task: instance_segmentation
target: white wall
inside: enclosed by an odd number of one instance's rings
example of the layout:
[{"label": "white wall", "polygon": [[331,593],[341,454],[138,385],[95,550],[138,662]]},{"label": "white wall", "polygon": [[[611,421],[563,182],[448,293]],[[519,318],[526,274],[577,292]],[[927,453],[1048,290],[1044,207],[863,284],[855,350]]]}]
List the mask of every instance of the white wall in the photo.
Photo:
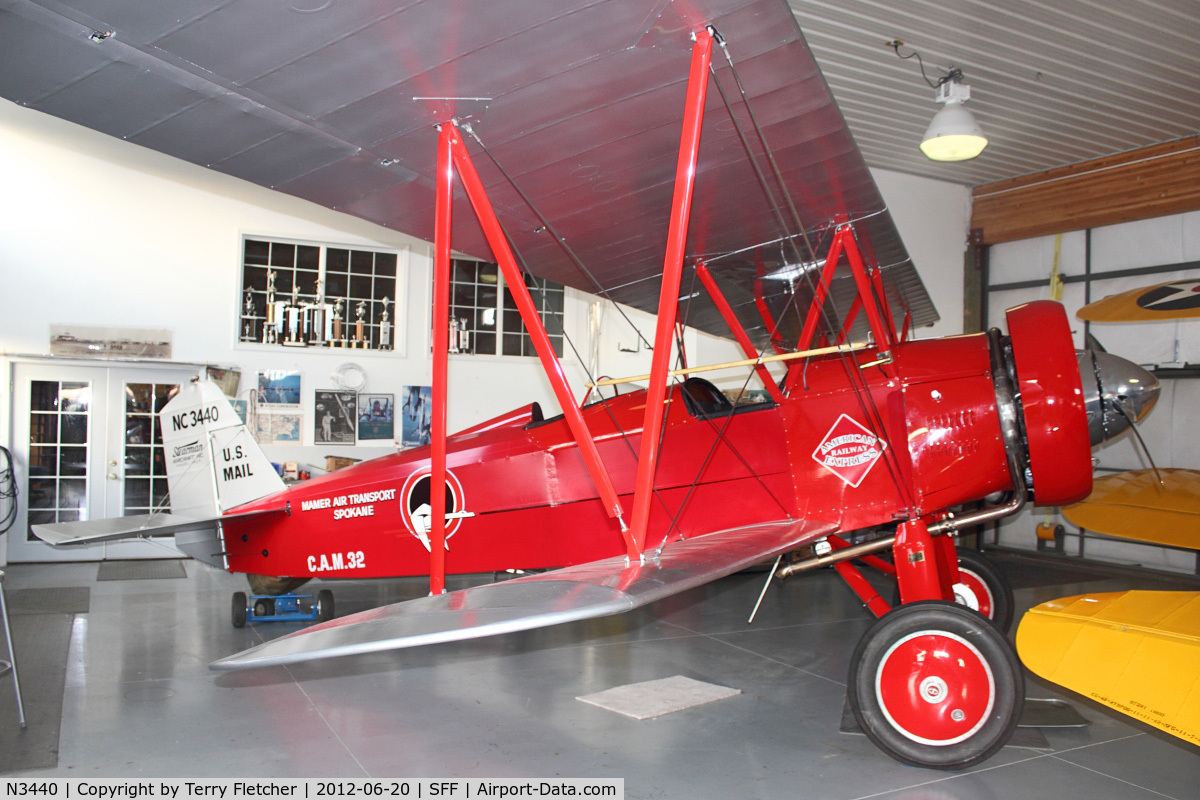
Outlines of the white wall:
[{"label": "white wall", "polygon": [[[1095,273],[1200,260],[1200,211],[1092,229],[1091,240],[1091,271]],[[1200,468],[1200,381],[1189,379],[1163,379],[1159,404],[1138,427],[1159,467]],[[1091,323],[1090,332],[1110,352],[1147,367],[1174,361],[1200,363],[1200,319],[1147,323]],[[993,293],[989,299],[989,325],[1004,328],[1004,309],[1028,300],[1050,298],[1049,277],[1054,260],[1055,235],[992,246],[989,256],[990,282],[994,284],[1031,280],[1045,280],[1043,287]],[[1195,555],[1188,553],[1115,542],[1088,542],[1084,551],[1090,557],[1188,572],[1195,570]],[[1126,433],[1094,450],[1101,474],[1150,466],[1132,434]],[[1034,548],[1033,525],[1044,521],[1065,525],[1070,532],[1078,530],[1054,509],[1016,516],[1001,526],[1001,543],[1015,547]],[[1196,273],[1171,273],[1093,281],[1090,300],[1179,278],[1196,279]],[[1063,234],[1059,248],[1059,272],[1068,275],[1083,275],[1086,264],[1086,234],[1082,230]],[[1066,284],[1062,297],[1078,347],[1084,347],[1085,323],[1074,315],[1086,302],[1084,283]],[[1067,548],[1072,553],[1077,545],[1069,538]]]},{"label": "white wall", "polygon": [[[61,121],[0,100],[0,220],[0,267],[5,305],[0,317],[0,372],[7,376],[21,356],[48,354],[51,324],[167,328],[173,332],[174,360],[238,367],[243,373],[243,390],[257,369],[294,369],[303,372],[306,415],[303,424],[304,447],[267,448],[273,460],[296,459],[320,465],[329,451],[361,458],[383,454],[390,448],[312,446],[311,391],[332,387],[331,372],[349,360],[366,370],[366,391],[399,393],[402,386],[431,382],[431,363],[428,354],[430,263],[427,244],[390,230]],[[405,352],[390,354],[286,349],[236,343],[241,237],[245,234],[324,243],[407,250],[407,308],[396,307],[397,334],[404,331]],[[964,187],[887,172],[874,173],[944,320],[921,334],[961,332],[961,268],[970,200]],[[453,430],[464,427],[535,399],[552,415],[558,406],[536,359],[471,356],[451,357],[448,419]],[[565,326],[596,374],[629,375],[647,371],[651,352],[626,353],[637,337],[615,309],[606,309],[592,296],[568,290]],[[711,363],[742,357],[733,342],[690,331],[685,341],[691,363]],[[0,382],[0,443],[11,443],[12,410],[9,381]],[[582,395],[586,372],[567,351],[563,363],[573,387]],[[648,338],[652,338],[653,315],[629,312]]]}]

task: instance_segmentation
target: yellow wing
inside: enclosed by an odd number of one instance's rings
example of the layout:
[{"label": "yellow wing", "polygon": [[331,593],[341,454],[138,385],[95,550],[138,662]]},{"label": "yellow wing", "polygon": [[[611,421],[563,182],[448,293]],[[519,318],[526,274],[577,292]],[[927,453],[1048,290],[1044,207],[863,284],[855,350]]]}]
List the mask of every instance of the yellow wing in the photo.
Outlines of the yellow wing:
[{"label": "yellow wing", "polygon": [[1063,514],[1072,523],[1082,528],[1103,534],[1159,544],[1200,550],[1200,471],[1167,468],[1160,470],[1164,485],[1160,486],[1153,470],[1138,470],[1102,477],[1094,481],[1092,493],[1083,501],[1062,508]]},{"label": "yellow wing", "polygon": [[1168,282],[1108,296],[1085,306],[1076,313],[1078,318],[1095,322],[1137,322],[1200,317],[1200,281],[1188,280]]},{"label": "yellow wing", "polygon": [[1196,745],[1200,745],[1200,615],[1200,592],[1129,591],[1064,598],[1039,605],[1025,614],[1017,631],[1016,644],[1023,663],[1035,674]]}]

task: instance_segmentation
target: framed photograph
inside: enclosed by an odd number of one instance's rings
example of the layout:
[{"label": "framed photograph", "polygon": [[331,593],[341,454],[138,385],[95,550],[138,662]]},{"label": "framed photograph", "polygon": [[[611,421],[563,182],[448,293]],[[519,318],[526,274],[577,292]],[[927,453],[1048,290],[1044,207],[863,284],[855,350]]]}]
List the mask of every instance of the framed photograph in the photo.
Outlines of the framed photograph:
[{"label": "framed photograph", "polygon": [[356,429],[355,425],[356,393],[352,391],[318,390],[315,394],[314,419],[314,440],[316,445],[354,445],[356,440],[355,435]]},{"label": "framed photograph", "polygon": [[374,394],[360,393],[358,397],[358,440],[389,440],[394,439],[394,394]]},{"label": "framed photograph", "polygon": [[400,411],[402,423],[402,438],[401,442],[404,447],[413,447],[430,443],[431,410],[431,386],[406,386],[403,393],[403,402]]},{"label": "framed photograph", "polygon": [[301,388],[301,373],[297,371],[271,370],[258,372],[257,380],[258,406],[300,406]]}]

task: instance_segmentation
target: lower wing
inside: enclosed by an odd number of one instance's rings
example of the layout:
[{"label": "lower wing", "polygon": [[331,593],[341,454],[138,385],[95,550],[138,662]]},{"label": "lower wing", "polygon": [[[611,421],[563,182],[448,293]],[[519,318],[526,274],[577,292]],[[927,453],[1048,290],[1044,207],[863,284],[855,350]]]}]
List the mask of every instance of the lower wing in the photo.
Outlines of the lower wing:
[{"label": "lower wing", "polygon": [[1063,598],[1039,605],[1025,614],[1015,638],[1023,664],[1037,675],[1191,743],[1200,745],[1200,648],[1200,592],[1150,591],[1130,591]]},{"label": "lower wing", "polygon": [[622,613],[715,580],[837,531],[835,524],[800,520],[786,520],[718,532],[668,544],[656,558],[633,564],[622,556],[512,580],[399,603],[338,619],[274,640],[210,664],[215,670],[238,670],[490,636]]},{"label": "lower wing", "polygon": [[1137,470],[1105,476],[1095,480],[1091,494],[1084,500],[1063,508],[1064,517],[1079,527],[1099,533],[1151,543],[1200,550],[1200,470],[1164,468],[1158,471],[1163,479],[1161,485],[1154,470]]}]

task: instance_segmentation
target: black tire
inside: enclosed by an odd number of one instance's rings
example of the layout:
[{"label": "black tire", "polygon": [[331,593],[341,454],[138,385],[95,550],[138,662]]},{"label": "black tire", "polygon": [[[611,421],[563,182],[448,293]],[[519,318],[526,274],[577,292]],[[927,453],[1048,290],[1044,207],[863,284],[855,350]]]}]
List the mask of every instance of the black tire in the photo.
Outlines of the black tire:
[{"label": "black tire", "polygon": [[321,622],[331,620],[334,616],[334,598],[332,592],[326,589],[318,591],[317,600],[317,620]]},{"label": "black tire", "polygon": [[988,558],[974,550],[958,547],[957,552],[960,575],[960,582],[954,586],[955,598],[958,603],[978,611],[991,620],[998,630],[1006,634],[1010,631],[1014,616],[1014,604],[1012,588],[1005,577]]},{"label": "black tire", "polygon": [[274,600],[267,598],[258,598],[254,604],[254,615],[256,618],[271,617],[275,615],[275,605]]},{"label": "black tire", "polygon": [[946,601],[922,601],[898,607],[878,620],[860,640],[852,659],[847,692],[853,712],[865,735],[889,756],[905,764],[943,770],[964,769],[987,759],[1006,743],[1018,723],[1024,700],[1024,678],[1014,649],[994,625],[974,611]]},{"label": "black tire", "polygon": [[291,593],[308,582],[309,578],[301,578],[279,577],[251,574],[247,573],[247,578],[252,594],[257,595],[274,596]]},{"label": "black tire", "polygon": [[242,628],[246,625],[248,610],[248,598],[245,592],[234,592],[232,599],[232,623],[234,628]]}]

